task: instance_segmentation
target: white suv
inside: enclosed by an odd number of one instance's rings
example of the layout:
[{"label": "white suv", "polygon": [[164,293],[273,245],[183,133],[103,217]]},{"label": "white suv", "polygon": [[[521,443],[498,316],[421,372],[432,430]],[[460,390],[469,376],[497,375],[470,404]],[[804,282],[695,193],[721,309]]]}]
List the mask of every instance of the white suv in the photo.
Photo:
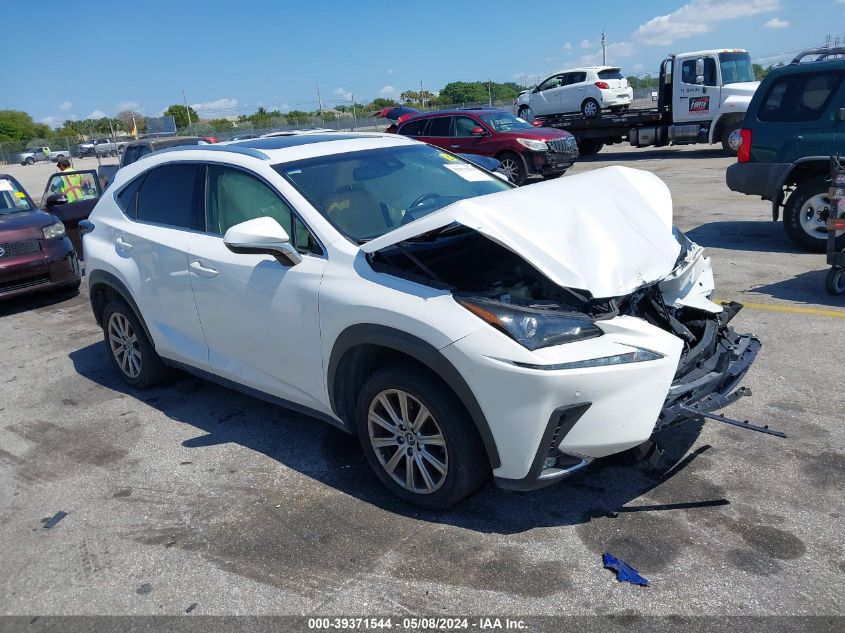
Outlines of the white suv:
[{"label": "white suv", "polygon": [[375,474],[398,496],[425,507],[443,508],[474,491],[492,473],[500,486],[525,490],[553,482],[599,458],[640,445],[657,429],[699,415],[687,407],[715,408],[727,401],[760,347],[756,338],[734,334],[726,325],[737,309],[708,301],[714,285],[708,258],[672,226],[669,189],[654,175],[616,166],[520,189],[440,149],[397,135],[333,133],[246,140],[235,144],[175,148],[151,154],[122,169],[91,215],[83,238],[90,297],[115,367],[129,384],[140,389],[158,383],[171,366],[310,414],[358,436]]},{"label": "white suv", "polygon": [[586,118],[593,118],[599,115],[602,109],[610,109],[616,111],[627,109],[633,101],[633,91],[618,67],[597,66],[574,69],[557,73],[547,78],[532,90],[520,93],[517,102],[519,116],[529,121],[538,116],[581,112]]}]

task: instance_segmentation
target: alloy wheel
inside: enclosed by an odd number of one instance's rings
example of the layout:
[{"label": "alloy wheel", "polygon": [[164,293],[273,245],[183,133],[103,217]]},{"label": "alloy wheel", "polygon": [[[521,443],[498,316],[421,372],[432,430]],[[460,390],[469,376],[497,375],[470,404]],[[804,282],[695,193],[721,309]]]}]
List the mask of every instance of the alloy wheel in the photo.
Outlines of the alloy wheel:
[{"label": "alloy wheel", "polygon": [[510,182],[515,183],[517,182],[519,172],[519,168],[515,160],[511,158],[504,158],[500,161],[502,166],[502,170]]},{"label": "alloy wheel", "polygon": [[588,101],[584,106],[583,114],[589,118],[596,116],[597,112],[597,107],[594,101]]},{"label": "alloy wheel", "polygon": [[826,223],[830,209],[830,201],[827,193],[825,192],[811,197],[803,204],[799,217],[801,228],[809,235],[817,239],[826,239],[827,235]]},{"label": "alloy wheel", "polygon": [[449,466],[446,442],[439,425],[429,410],[419,400],[409,393],[399,389],[390,389],[379,392],[370,404],[367,419],[369,440],[379,463],[395,482],[407,490],[417,494],[431,494],[440,488],[446,479]]},{"label": "alloy wheel", "polygon": [[121,370],[130,378],[137,378],[141,370],[141,353],[137,335],[127,317],[117,312],[110,316],[107,329],[110,349]]}]

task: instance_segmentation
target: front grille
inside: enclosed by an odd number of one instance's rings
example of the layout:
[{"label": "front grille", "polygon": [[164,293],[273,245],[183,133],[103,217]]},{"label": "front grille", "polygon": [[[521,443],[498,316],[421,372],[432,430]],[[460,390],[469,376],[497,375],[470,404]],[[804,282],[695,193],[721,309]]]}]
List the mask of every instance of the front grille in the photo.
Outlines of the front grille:
[{"label": "front grille", "polygon": [[49,274],[39,276],[5,282],[0,282],[0,293],[5,293],[49,284],[51,280]]},{"label": "front grille", "polygon": [[558,153],[571,153],[576,151],[577,146],[575,141],[575,137],[571,137],[553,139],[546,142],[551,151]]},{"label": "front grille", "polygon": [[4,243],[0,243],[0,258],[5,258],[23,255],[40,251],[41,249],[39,241],[36,239],[30,239]]}]

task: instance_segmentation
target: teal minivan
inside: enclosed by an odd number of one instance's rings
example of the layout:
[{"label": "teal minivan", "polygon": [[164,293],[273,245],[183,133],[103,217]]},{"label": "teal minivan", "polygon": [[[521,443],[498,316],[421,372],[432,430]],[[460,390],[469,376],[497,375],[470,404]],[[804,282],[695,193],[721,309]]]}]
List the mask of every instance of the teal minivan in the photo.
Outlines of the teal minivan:
[{"label": "teal minivan", "polygon": [[[727,185],[732,190],[772,201],[772,218],[777,220],[783,207],[784,227],[788,236],[804,249],[815,252],[825,252],[827,236],[826,224],[831,206],[828,194],[831,155],[839,153],[845,156],[845,47],[816,49],[803,52],[788,65],[772,70],[764,79],[752,99],[743,122],[737,162],[728,168],[726,176]],[[845,231],[837,234],[837,248],[845,248]]]}]

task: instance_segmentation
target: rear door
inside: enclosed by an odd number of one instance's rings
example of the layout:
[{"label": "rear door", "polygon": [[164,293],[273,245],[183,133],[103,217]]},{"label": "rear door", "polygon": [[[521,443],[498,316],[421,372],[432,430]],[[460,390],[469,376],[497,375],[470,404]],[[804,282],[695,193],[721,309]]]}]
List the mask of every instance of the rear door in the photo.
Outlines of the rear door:
[{"label": "rear door", "polygon": [[582,103],[587,96],[586,88],[586,84],[587,73],[583,71],[575,71],[566,74],[566,86],[561,89],[561,111],[569,113],[580,111]]},{"label": "rear door", "polygon": [[201,328],[188,275],[188,250],[197,233],[200,222],[200,210],[204,189],[204,171],[201,165],[193,163],[169,163],[154,168],[132,181],[117,193],[117,199],[126,216],[115,223],[112,239],[116,255],[125,261],[124,274],[133,276],[131,287],[136,294],[135,299],[155,342],[156,350],[163,357],[208,371],[208,351]]},{"label": "rear door", "polygon": [[[42,198],[42,206],[55,215],[62,221],[79,257],[83,257],[82,246],[78,228],[79,222],[88,217],[99,199],[101,194],[99,176],[92,170],[60,172],[52,175],[48,180]],[[67,197],[69,203],[46,206],[47,198],[54,194],[61,194]]]},{"label": "rear door", "polygon": [[451,141],[452,127],[452,116],[438,116],[429,119],[429,123],[425,130],[424,135],[420,140],[442,148],[448,149]]}]

